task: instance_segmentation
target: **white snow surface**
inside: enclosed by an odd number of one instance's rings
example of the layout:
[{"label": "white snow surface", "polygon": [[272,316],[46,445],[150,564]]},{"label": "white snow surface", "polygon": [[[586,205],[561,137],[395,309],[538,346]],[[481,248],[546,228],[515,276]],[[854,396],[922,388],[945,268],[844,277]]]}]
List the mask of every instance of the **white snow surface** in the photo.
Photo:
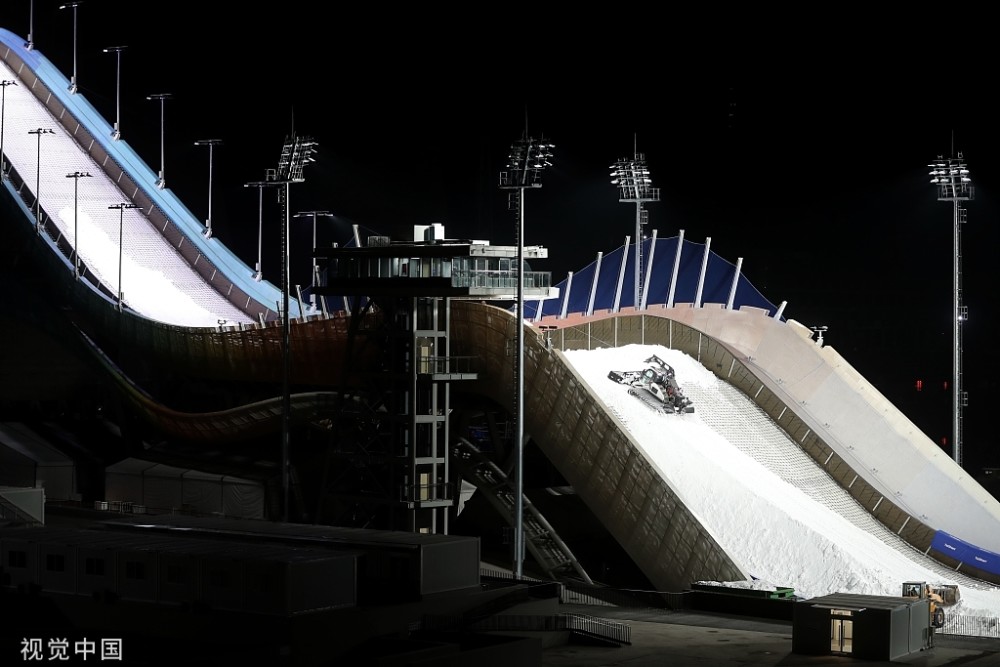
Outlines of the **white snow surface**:
[{"label": "white snow surface", "polygon": [[[948,613],[1000,618],[1000,588],[962,575],[922,554],[883,526],[834,481],[742,392],[720,379],[687,354],[659,346],[633,345],[563,353],[565,357],[616,417],[673,490],[732,559],[762,586],[790,587],[799,597],[809,598],[836,592],[899,597],[904,580],[959,585],[961,600]],[[694,402],[694,414],[662,414],[654,411],[607,377],[609,371],[642,370],[651,354],[672,365],[682,392]]]}]

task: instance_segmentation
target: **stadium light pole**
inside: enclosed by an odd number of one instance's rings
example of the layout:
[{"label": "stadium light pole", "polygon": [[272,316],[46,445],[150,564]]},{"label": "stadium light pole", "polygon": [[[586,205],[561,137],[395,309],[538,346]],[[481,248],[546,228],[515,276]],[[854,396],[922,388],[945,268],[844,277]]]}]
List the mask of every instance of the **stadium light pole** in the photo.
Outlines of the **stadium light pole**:
[{"label": "stadium light pole", "polygon": [[115,46],[102,49],[106,53],[116,53],[117,66],[116,67],[116,116],[111,136],[115,140],[119,140],[121,136],[120,128],[121,70],[121,54],[128,46]]},{"label": "stadium light pole", "polygon": [[5,99],[7,87],[12,85],[17,86],[16,82],[12,80],[2,80],[0,83],[0,181],[4,180],[7,176],[7,172],[5,160],[5,155],[3,146],[4,138]]},{"label": "stadium light pole", "polygon": [[310,137],[299,136],[294,133],[286,137],[276,170],[267,172],[267,181],[248,183],[247,187],[278,187],[282,211],[281,248],[282,262],[281,277],[283,330],[282,341],[283,363],[281,476],[283,493],[283,521],[289,521],[290,475],[290,378],[291,372],[289,298],[290,287],[288,241],[291,215],[289,206],[290,184],[304,182],[304,166],[314,161],[317,143]]},{"label": "stadium light pole", "polygon": [[829,327],[826,325],[821,325],[817,326],[811,326],[810,328],[813,332],[813,336],[815,336],[815,341],[821,348],[824,343],[824,334],[828,331]]},{"label": "stadium light pole", "polygon": [[80,276],[79,247],[78,224],[78,186],[80,178],[89,177],[93,176],[87,172],[76,171],[65,176],[74,179],[74,226],[73,253],[74,275],[76,280],[79,280]]},{"label": "stadium light pole", "polygon": [[500,188],[509,191],[509,209],[516,210],[517,270],[517,313],[515,327],[517,355],[515,370],[516,398],[516,431],[514,565],[515,576],[519,579],[523,577],[523,565],[525,549],[523,519],[524,507],[523,498],[524,476],[523,464],[524,436],[524,316],[524,199],[525,189],[541,188],[541,172],[550,165],[553,145],[542,139],[530,138],[525,131],[524,136],[513,144],[507,165],[507,170],[500,173]]},{"label": "stadium light pole", "polygon": [[161,165],[158,178],[155,184],[157,188],[164,189],[166,185],[165,180],[165,101],[172,98],[172,94],[168,93],[160,93],[147,96],[147,100],[156,100],[160,101],[161,113]]},{"label": "stadium light pole", "polygon": [[220,139],[208,139],[204,140],[198,140],[193,143],[197,146],[208,146],[209,150],[209,169],[208,202],[208,212],[205,231],[203,232],[205,237],[209,239],[212,238],[212,202],[213,180],[213,159],[214,147],[222,143]]},{"label": "stadium light pole", "polygon": [[48,134],[55,134],[54,130],[47,128],[38,128],[27,133],[37,135],[37,150],[36,173],[36,186],[35,193],[36,197],[35,206],[36,228],[36,233],[40,235],[40,154],[41,136]]},{"label": "stadium light pole", "polygon": [[950,201],[953,205],[953,271],[952,356],[953,371],[952,384],[952,452],[954,461],[961,467],[963,463],[963,410],[968,402],[967,393],[964,389],[963,372],[962,327],[968,316],[968,311],[962,300],[961,261],[961,227],[966,221],[966,212],[962,203],[974,199],[974,190],[968,168],[960,151],[957,158],[944,158],[940,156],[931,164],[930,183],[936,185],[938,190],[938,201]]},{"label": "stadium light pole", "polygon": [[[299,218],[312,217],[312,247],[315,252],[317,245],[317,220],[319,216],[334,218],[333,214],[327,211],[309,211],[296,213],[294,217]],[[310,294],[310,302],[314,307],[316,296],[314,291],[318,284],[318,275],[319,271],[318,260],[314,253],[312,264],[312,277],[311,284],[312,290]]]},{"label": "stadium light pole", "polygon": [[258,282],[262,280],[262,255],[263,209],[263,189],[269,185],[272,185],[276,179],[276,171],[272,169],[268,169],[265,173],[265,180],[256,182],[246,183],[243,187],[256,187],[258,190],[258,197],[259,201],[258,206],[259,213],[258,222],[258,251],[256,264],[253,279]]},{"label": "stadium light pole", "polygon": [[117,302],[119,313],[123,310],[122,268],[123,258],[123,223],[124,211],[130,209],[140,209],[139,205],[124,202],[107,207],[110,209],[116,209],[120,211],[119,230],[119,251],[118,274],[118,297]]},{"label": "stadium light pole", "polygon": [[34,34],[34,0],[30,0],[29,13],[29,28],[27,38],[27,40],[24,45],[25,48],[30,51],[34,49],[34,40],[33,42]]},{"label": "stadium light pole", "polygon": [[639,310],[642,303],[642,244],[643,240],[642,229],[648,221],[648,212],[644,208],[644,203],[659,201],[660,197],[659,188],[652,187],[644,155],[638,152],[636,147],[632,158],[622,158],[611,166],[611,183],[619,188],[619,203],[636,203],[636,212],[634,245],[635,249],[634,276],[634,309]]},{"label": "stadium light pole", "polygon": [[59,6],[59,10],[66,9],[73,9],[73,70],[68,91],[72,94],[76,94],[78,90],[77,75],[77,31],[78,20],[77,11],[83,0],[75,0]]}]

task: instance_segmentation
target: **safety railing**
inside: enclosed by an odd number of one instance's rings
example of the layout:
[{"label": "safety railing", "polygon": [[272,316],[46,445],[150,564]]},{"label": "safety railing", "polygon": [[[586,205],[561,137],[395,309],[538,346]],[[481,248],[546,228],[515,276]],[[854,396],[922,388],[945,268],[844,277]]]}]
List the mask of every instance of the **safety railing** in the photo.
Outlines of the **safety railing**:
[{"label": "safety railing", "polygon": [[955,615],[946,613],[945,625],[936,632],[940,634],[971,637],[992,638],[1000,639],[1000,619],[994,617]]},{"label": "safety railing", "polygon": [[[502,632],[519,631],[548,632],[561,631],[578,632],[622,645],[631,643],[631,629],[629,625],[611,620],[576,614],[530,615],[508,614],[498,614],[481,619],[470,625],[463,626],[465,630],[479,632]],[[459,617],[435,616],[425,616],[423,623],[423,629],[432,631],[453,630],[460,626]]]},{"label": "safety railing", "polygon": [[[560,589],[560,603],[593,606],[604,606],[634,609],[658,609],[677,610],[689,608],[688,602],[691,592],[668,592],[651,590],[623,589],[578,581],[567,577],[558,582]],[[537,583],[544,581],[525,575],[519,579],[513,572],[490,568],[481,568],[480,573],[483,580],[507,580]]]},{"label": "safety railing", "polygon": [[620,644],[631,644],[631,627],[626,624],[590,616],[574,614],[563,614],[567,628],[572,631],[581,631],[591,635],[614,641]]},{"label": "safety railing", "polygon": [[477,356],[429,356],[427,357],[419,357],[417,361],[417,372],[423,374],[435,374],[456,373],[467,374],[476,372],[476,365],[481,358]]},{"label": "safety railing", "polygon": [[3,498],[0,498],[0,521],[9,521],[18,524],[30,526],[41,525],[40,521],[23,511],[13,504]]},{"label": "safety railing", "polygon": [[400,487],[400,501],[409,503],[412,502],[423,502],[450,501],[453,497],[453,485],[448,482],[440,482],[442,483],[422,484],[411,484]]},{"label": "safety railing", "polygon": [[[451,283],[453,287],[492,288],[502,288],[509,289],[518,287],[518,275],[516,270],[469,270],[452,273]],[[540,272],[524,271],[524,288],[529,289],[547,288],[551,286],[551,272]]]}]

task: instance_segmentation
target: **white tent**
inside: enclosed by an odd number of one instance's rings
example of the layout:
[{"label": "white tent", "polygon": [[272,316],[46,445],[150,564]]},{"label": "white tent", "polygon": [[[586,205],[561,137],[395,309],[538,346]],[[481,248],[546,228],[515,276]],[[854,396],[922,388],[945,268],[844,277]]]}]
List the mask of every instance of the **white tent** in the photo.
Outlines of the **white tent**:
[{"label": "white tent", "polygon": [[187,511],[199,514],[209,514],[241,518],[264,519],[265,489],[262,483],[242,478],[165,465],[134,458],[128,458],[105,468],[105,499],[113,503],[122,502],[142,506],[153,512]]}]

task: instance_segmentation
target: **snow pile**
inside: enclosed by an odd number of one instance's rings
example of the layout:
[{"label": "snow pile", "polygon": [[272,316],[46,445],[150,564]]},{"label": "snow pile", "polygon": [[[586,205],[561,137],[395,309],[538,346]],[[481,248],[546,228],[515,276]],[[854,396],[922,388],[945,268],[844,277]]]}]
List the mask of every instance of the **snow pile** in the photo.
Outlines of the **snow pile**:
[{"label": "snow pile", "polygon": [[[963,600],[949,612],[975,616],[1000,617],[1000,590],[951,571],[896,538],[862,510],[868,526],[840,508],[844,505],[856,511],[860,506],[831,479],[748,398],[686,354],[658,346],[631,345],[619,348],[566,352],[565,357],[636,440],[658,472],[729,556],[763,586],[794,588],[796,595],[809,598],[836,592],[899,597],[904,580],[960,585]],[[608,371],[640,370],[651,355],[657,355],[675,369],[677,382],[696,408],[693,414],[660,414],[628,394],[628,388],[607,379]]]}]

